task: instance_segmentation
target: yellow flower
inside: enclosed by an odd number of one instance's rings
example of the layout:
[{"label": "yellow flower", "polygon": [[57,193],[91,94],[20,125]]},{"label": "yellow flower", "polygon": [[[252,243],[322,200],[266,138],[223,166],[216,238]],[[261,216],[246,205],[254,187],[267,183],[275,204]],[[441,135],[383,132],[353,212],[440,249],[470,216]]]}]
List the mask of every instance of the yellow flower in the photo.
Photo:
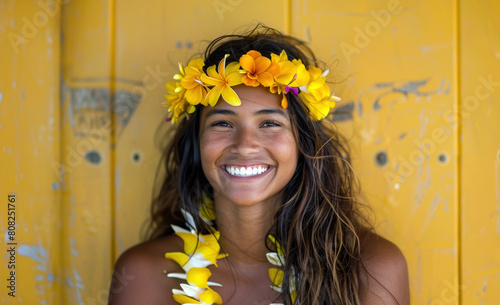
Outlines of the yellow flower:
[{"label": "yellow flower", "polygon": [[283,50],[279,56],[275,54],[271,53],[271,62],[276,63],[280,66],[280,71],[279,75],[275,76],[275,82],[271,86],[270,91],[273,93],[283,94],[281,106],[286,109],[288,105],[286,95],[291,87],[296,88],[307,84],[310,78],[309,74],[300,60],[289,61],[286,52]]},{"label": "yellow flower", "polygon": [[169,277],[181,278],[187,280],[188,284],[181,284],[182,290],[176,289],[172,289],[174,300],[182,304],[221,304],[222,302],[220,295],[208,286],[221,286],[220,284],[209,282],[208,279],[211,275],[211,272],[206,268],[200,268],[192,267],[185,275],[181,274],[169,274]]},{"label": "yellow flower", "polygon": [[234,106],[238,106],[242,104],[236,92],[230,87],[242,84],[241,80],[242,76],[239,72],[240,63],[236,62],[232,62],[225,67],[226,59],[230,54],[226,54],[219,64],[217,72],[215,65],[212,66],[207,69],[207,75],[201,75],[201,81],[210,86],[214,86],[209,92],[206,97],[207,103],[214,107],[222,94],[222,98],[228,103]]},{"label": "yellow flower", "polygon": [[173,113],[171,115],[171,120],[172,124],[176,122],[180,116],[185,112],[189,113],[193,113],[196,109],[194,106],[189,104],[186,100],[184,96],[186,92],[186,89],[182,87],[180,83],[175,81],[169,81],[166,85],[167,93],[169,93],[165,95],[166,102],[162,103],[163,106],[167,106],[169,107],[168,111]]},{"label": "yellow flower", "polygon": [[186,230],[182,231],[176,230],[177,226],[172,226],[176,232],[175,234],[182,238],[184,242],[184,252],[168,252],[164,255],[167,259],[171,259],[177,262],[186,272],[194,267],[205,267],[213,264],[217,267],[216,260],[226,257],[226,254],[220,254],[220,247],[218,240],[220,232],[216,231],[214,234],[198,235],[194,232],[190,232]]},{"label": "yellow flower", "polygon": [[325,83],[328,70],[322,72],[318,67],[310,66],[308,70],[310,77],[309,83],[305,86],[300,87],[301,91],[299,95],[302,99],[308,108],[311,116],[313,120],[321,120],[327,116],[331,108],[335,107],[336,101],[341,100],[334,95],[330,95],[330,87]]},{"label": "yellow flower", "polygon": [[185,95],[186,101],[192,105],[204,104],[203,105],[207,106],[207,102],[205,101],[205,97],[207,94],[206,88],[201,80],[201,77],[204,73],[203,69],[204,63],[203,58],[197,58],[190,61],[187,67],[184,69],[181,61],[180,67],[181,75],[177,74],[173,77],[175,78],[181,76],[180,81],[182,87],[186,89]]},{"label": "yellow flower", "polygon": [[268,87],[272,85],[274,81],[274,77],[280,73],[280,66],[276,63],[271,61],[269,58],[262,56],[260,52],[252,50],[243,55],[240,59],[241,68],[245,70],[242,78],[242,82],[248,86],[258,87],[261,83],[264,87]]},{"label": "yellow flower", "polygon": [[[285,252],[281,244],[271,235],[268,235],[269,239],[272,241],[276,248],[276,252],[267,253],[266,256],[268,260],[271,264],[283,267],[285,261],[284,256]],[[272,288],[277,291],[281,293],[284,273],[281,269],[275,268],[268,268],[268,274],[273,284]],[[296,298],[296,294],[295,273],[292,267],[292,272],[290,278],[290,286],[289,284],[291,298],[293,304]]]}]

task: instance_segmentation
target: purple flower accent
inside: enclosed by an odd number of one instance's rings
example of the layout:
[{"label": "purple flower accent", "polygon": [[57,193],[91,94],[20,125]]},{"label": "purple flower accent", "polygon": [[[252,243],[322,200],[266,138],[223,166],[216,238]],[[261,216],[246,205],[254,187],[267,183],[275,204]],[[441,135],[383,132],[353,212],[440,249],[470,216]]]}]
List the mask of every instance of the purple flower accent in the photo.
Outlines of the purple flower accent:
[{"label": "purple flower accent", "polygon": [[292,87],[286,86],[285,91],[287,93],[289,93],[291,90],[292,94],[297,95],[298,95],[299,91],[299,88],[295,87]]},{"label": "purple flower accent", "polygon": [[169,122],[173,119],[170,117],[166,119],[166,122]]}]

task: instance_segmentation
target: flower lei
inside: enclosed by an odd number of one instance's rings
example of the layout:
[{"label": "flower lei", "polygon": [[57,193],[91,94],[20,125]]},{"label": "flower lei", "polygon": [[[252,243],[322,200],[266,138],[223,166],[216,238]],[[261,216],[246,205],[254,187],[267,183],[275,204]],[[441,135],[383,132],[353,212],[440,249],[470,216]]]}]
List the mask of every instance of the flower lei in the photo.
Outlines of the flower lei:
[{"label": "flower lei", "polygon": [[238,106],[242,103],[232,87],[242,84],[249,86],[256,87],[260,85],[269,88],[270,92],[282,95],[281,106],[286,109],[288,105],[286,94],[290,92],[299,96],[308,108],[312,119],[317,121],[326,117],[331,109],[340,98],[330,93],[330,87],[325,83],[329,70],[323,71],[313,65],[306,68],[300,59],[288,60],[288,56],[284,50],[278,55],[271,53],[271,58],[263,57],[259,51],[252,50],[240,57],[238,62],[231,62],[226,67],[226,60],[230,54],[226,54],[219,64],[217,70],[215,65],[208,67],[205,74],[203,68],[205,63],[201,57],[191,60],[185,68],[183,62],[179,63],[180,74],[174,74],[174,80],[166,83],[167,94],[165,94],[166,101],[161,105],[169,107],[170,116],[168,120],[175,124],[182,115],[194,113],[197,104],[215,106],[221,96],[228,103],[234,106]]},{"label": "flower lei", "polygon": [[[173,299],[180,304],[187,305],[201,304],[203,305],[222,304],[222,300],[219,294],[210,287],[218,286],[223,287],[218,283],[207,281],[212,274],[207,267],[211,265],[217,266],[217,259],[225,258],[228,254],[221,254],[218,241],[221,233],[212,227],[213,234],[199,234],[196,228],[193,216],[182,208],[182,213],[185,219],[185,224],[190,229],[185,229],[175,225],[171,225],[176,234],[184,241],[184,252],[166,252],[165,257],[178,263],[185,273],[167,273],[168,277],[185,280],[188,282],[180,284],[182,290],[178,289],[173,289]],[[200,216],[210,227],[215,219],[213,200],[204,195],[204,203],[199,213]],[[268,236],[276,246],[277,252],[271,252],[266,254],[268,261],[272,264],[281,267],[284,263],[284,251],[282,247],[273,236]],[[273,284],[272,288],[281,293],[282,291],[283,270],[276,268],[269,268],[268,274]],[[294,275],[292,274],[290,285],[290,292],[293,303],[296,297],[296,293]],[[282,305],[284,304],[274,303],[272,305]]]}]

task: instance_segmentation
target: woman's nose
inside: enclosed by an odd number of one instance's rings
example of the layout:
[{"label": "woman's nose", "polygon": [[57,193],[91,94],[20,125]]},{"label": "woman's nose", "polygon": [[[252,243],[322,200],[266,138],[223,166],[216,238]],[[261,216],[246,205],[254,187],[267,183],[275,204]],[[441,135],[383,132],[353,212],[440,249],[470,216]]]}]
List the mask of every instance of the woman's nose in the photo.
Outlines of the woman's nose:
[{"label": "woman's nose", "polygon": [[231,148],[231,152],[234,153],[239,154],[243,156],[250,155],[258,152],[259,150],[258,136],[256,131],[252,130],[249,128],[242,128],[234,134],[234,142]]}]

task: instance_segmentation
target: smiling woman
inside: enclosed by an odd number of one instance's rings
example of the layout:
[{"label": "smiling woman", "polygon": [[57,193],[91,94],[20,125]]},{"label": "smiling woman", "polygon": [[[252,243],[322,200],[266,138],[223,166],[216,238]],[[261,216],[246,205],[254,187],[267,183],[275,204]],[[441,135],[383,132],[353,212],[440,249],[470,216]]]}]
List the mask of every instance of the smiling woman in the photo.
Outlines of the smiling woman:
[{"label": "smiling woman", "polygon": [[311,50],[300,41],[267,28],[259,27],[247,35],[223,36],[212,42],[207,49],[204,58],[192,59],[167,85],[166,104],[169,108],[171,121],[177,124],[174,135],[164,154],[165,179],[152,207],[151,240],[127,250],[116,263],[115,270],[134,277],[123,290],[115,291],[111,283],[110,304],[219,304],[223,302],[233,304],[409,304],[408,278],[405,259],[397,247],[370,230],[358,211],[356,185],[345,147],[332,124],[325,117],[339,99],[331,93],[326,81],[328,73],[315,66],[317,62]]}]

